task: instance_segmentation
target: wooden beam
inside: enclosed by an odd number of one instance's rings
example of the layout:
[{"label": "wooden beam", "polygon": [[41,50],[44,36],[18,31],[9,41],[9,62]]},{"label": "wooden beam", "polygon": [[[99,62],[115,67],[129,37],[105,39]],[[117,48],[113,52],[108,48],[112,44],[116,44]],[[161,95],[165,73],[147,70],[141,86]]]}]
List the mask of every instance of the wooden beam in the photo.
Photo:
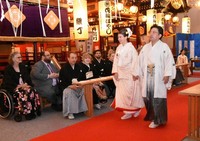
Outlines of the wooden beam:
[{"label": "wooden beam", "polygon": [[59,42],[66,41],[70,41],[70,37],[22,37],[6,36],[0,36],[0,41],[8,41],[13,42],[18,41],[33,42]]}]

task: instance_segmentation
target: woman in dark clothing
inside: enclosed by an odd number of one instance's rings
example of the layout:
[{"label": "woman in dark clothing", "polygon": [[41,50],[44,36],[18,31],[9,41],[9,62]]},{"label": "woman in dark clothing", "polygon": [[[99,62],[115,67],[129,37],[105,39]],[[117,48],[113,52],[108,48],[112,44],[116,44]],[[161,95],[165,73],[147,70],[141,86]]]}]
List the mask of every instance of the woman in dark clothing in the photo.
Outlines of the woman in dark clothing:
[{"label": "woman in dark clothing", "polygon": [[26,67],[22,63],[22,58],[20,53],[18,52],[14,52],[10,54],[9,59],[9,64],[6,68],[4,72],[4,76],[3,81],[2,88],[7,90],[13,97],[14,103],[17,105],[19,113],[25,115],[26,119],[30,120],[31,119],[36,118],[35,113],[37,110],[37,114],[40,115],[40,102],[38,94],[35,91],[32,87],[33,85]]},{"label": "woman in dark clothing", "polygon": [[[82,56],[82,62],[80,64],[82,72],[82,79],[85,80],[86,80],[94,78],[98,78],[98,77],[94,72],[94,67],[91,63],[92,59],[92,56],[88,53],[84,53]],[[101,104],[100,106],[99,102],[102,103],[108,102],[107,101],[107,95],[105,91],[104,84],[100,82],[101,83],[97,83],[93,84],[93,101],[94,105],[97,109],[101,109]]]}]

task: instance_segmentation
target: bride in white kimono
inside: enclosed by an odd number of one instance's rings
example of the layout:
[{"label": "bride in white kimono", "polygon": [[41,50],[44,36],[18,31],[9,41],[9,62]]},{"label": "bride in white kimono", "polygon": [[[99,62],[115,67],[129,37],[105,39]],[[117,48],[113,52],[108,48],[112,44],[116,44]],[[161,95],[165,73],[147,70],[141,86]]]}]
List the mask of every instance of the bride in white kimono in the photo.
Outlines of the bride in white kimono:
[{"label": "bride in white kimono", "polygon": [[146,116],[145,116],[144,120],[151,121],[149,128],[155,128],[159,126],[160,125],[165,125],[167,121],[167,89],[171,88],[172,81],[175,77],[176,73],[176,69],[174,59],[170,49],[168,45],[160,40],[161,39],[163,35],[163,31],[162,27],[155,25],[153,26],[152,26],[149,35],[150,33],[150,40],[151,42],[145,45],[142,49],[139,55],[140,73],[140,77],[142,81],[142,96],[143,96],[147,112]]},{"label": "bride in white kimono", "polygon": [[139,86],[138,77],[139,73],[138,58],[138,54],[135,48],[132,44],[132,43],[128,42],[128,38],[132,35],[132,31],[128,28],[126,28],[121,30],[118,34],[118,39],[120,43],[120,44],[117,48],[113,64],[112,73],[113,75],[114,73],[114,82],[116,86],[116,94],[115,99],[112,104],[111,106],[118,110],[120,110],[124,112],[124,114],[121,118],[122,120],[131,118],[132,116],[137,117],[140,113],[142,107],[144,107],[144,103],[142,97]]}]

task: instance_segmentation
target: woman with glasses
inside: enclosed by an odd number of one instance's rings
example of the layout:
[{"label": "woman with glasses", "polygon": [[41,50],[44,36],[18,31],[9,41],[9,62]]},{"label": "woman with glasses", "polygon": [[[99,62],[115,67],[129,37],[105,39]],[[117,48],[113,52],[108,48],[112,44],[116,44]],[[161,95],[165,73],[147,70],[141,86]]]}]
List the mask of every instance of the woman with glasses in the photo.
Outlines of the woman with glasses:
[{"label": "woman with glasses", "polygon": [[9,57],[8,63],[9,63],[4,72],[4,76],[3,81],[2,88],[7,90],[12,96],[15,104],[15,106],[17,106],[19,113],[19,115],[25,115],[26,120],[30,120],[36,117],[35,113],[36,111],[38,115],[42,114],[40,112],[40,103],[38,94],[35,91],[32,87],[33,85],[28,72],[27,68],[22,63],[22,58],[20,53],[18,52],[12,52]]}]

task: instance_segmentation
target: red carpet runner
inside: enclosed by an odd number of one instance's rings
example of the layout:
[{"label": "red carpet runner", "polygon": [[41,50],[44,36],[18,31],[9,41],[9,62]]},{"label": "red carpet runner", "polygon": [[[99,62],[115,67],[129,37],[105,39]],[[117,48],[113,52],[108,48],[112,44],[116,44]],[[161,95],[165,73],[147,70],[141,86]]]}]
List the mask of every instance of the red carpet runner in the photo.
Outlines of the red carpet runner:
[{"label": "red carpet runner", "polygon": [[199,81],[193,83],[179,87],[173,89],[168,92],[168,122],[166,126],[160,127],[156,129],[148,129],[149,122],[143,121],[144,116],[146,112],[144,108],[138,118],[132,118],[128,120],[121,120],[122,113],[115,111],[110,112],[73,125],[33,139],[30,141],[179,141],[183,139],[187,135],[188,119],[188,100],[187,96],[179,95],[178,92],[179,91],[197,84],[200,83]]}]

